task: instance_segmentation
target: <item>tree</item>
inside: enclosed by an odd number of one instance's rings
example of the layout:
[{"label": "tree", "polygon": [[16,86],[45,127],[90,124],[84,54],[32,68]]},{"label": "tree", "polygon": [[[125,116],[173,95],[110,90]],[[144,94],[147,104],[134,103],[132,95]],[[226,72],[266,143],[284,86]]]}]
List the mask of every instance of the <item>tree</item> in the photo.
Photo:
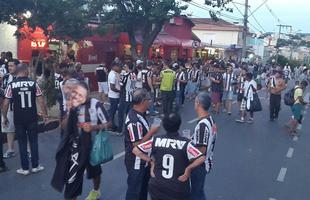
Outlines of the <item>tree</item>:
[{"label": "tree", "polygon": [[109,24],[114,24],[118,32],[127,32],[131,46],[131,51],[133,58],[138,59],[137,48],[137,41],[136,36],[141,36],[142,40],[142,53],[141,57],[145,59],[148,55],[148,51],[156,37],[161,30],[166,20],[170,19],[174,16],[178,16],[182,14],[180,13],[187,8],[187,6],[183,6],[178,2],[174,0],[109,0],[105,1],[102,1],[102,5],[108,5],[109,9],[102,10],[101,17],[102,15],[101,22],[102,20],[101,28]]},{"label": "tree", "polygon": [[[24,26],[26,21],[29,26],[33,28],[38,26],[44,30],[46,34],[50,37],[56,36],[60,39],[65,38],[70,38],[76,40],[83,38],[87,35],[91,34],[91,30],[88,26],[88,24],[94,15],[94,13],[88,9],[89,0],[17,0],[11,0],[9,1],[0,1],[0,5],[1,9],[0,14],[0,22],[6,22],[12,25],[16,25],[20,28]],[[25,16],[26,12],[29,16]],[[18,32],[16,36],[20,36]]]}]

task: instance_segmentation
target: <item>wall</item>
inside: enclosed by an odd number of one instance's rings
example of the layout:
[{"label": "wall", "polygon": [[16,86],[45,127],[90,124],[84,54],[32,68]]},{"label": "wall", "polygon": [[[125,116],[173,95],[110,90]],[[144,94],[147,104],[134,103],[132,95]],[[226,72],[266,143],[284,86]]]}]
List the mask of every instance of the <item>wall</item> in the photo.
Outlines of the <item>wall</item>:
[{"label": "wall", "polygon": [[210,44],[212,39],[212,44],[221,45],[226,45],[228,46],[234,44],[238,44],[238,32],[236,31],[217,31],[199,30],[193,30],[194,34],[196,34],[201,40],[204,43]]},{"label": "wall", "polygon": [[164,27],[164,31],[167,33],[180,39],[186,39],[191,40],[192,38],[192,25],[187,21],[181,18],[174,18],[175,22],[175,24],[170,24],[169,21],[165,23]]},{"label": "wall", "polygon": [[17,40],[14,34],[17,29],[16,27],[6,24],[0,24],[0,36],[1,34],[0,41],[0,52],[6,51],[10,51],[13,53],[13,57],[17,57]]}]

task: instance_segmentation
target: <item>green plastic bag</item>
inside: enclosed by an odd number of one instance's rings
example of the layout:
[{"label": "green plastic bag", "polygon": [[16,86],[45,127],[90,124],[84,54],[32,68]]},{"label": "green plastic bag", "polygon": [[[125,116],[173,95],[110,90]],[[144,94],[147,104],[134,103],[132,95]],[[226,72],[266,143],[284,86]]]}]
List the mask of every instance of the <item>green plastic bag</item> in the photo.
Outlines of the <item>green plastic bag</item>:
[{"label": "green plastic bag", "polygon": [[113,153],[111,144],[109,141],[109,132],[105,131],[101,131],[97,134],[96,135],[92,146],[90,158],[90,163],[93,167],[94,166],[111,161],[112,159],[113,161]]}]

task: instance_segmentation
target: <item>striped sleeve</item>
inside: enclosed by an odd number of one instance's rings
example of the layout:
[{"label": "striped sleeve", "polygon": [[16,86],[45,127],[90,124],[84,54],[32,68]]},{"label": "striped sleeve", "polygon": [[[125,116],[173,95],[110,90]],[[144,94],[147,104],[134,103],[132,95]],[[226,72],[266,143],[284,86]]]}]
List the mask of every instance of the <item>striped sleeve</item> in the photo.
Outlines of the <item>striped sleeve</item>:
[{"label": "striped sleeve", "polygon": [[201,156],[202,154],[201,152],[190,143],[188,143],[187,148],[187,152],[186,150],[187,154],[187,158],[190,160],[195,159]]},{"label": "striped sleeve", "polygon": [[196,144],[194,145],[199,146],[207,146],[208,144],[208,140],[210,132],[210,131],[206,124],[204,123],[199,123],[198,125],[198,129],[196,129]]},{"label": "striped sleeve", "polygon": [[100,123],[103,124],[108,123],[110,120],[109,114],[107,112],[104,107],[102,103],[98,101],[96,105],[97,115]]},{"label": "striped sleeve", "polygon": [[151,153],[152,149],[153,141],[153,139],[151,139],[147,141],[141,144],[140,144],[137,146],[139,150],[140,150],[145,153]]},{"label": "striped sleeve", "polygon": [[42,96],[42,91],[38,84],[36,82],[36,97]]},{"label": "striped sleeve", "polygon": [[10,83],[5,90],[5,98],[11,99],[12,97],[12,87]]}]

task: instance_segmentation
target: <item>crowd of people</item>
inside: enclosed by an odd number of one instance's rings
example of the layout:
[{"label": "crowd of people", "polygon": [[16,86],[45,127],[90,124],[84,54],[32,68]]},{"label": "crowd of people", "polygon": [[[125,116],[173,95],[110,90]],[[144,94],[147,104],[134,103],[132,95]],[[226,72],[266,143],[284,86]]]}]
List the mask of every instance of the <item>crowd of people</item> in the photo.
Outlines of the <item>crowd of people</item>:
[{"label": "crowd of people", "polygon": [[[290,133],[296,134],[302,123],[302,108],[309,100],[304,99],[304,92],[309,80],[309,70],[302,65],[302,70],[294,72],[289,66],[279,67],[264,67],[254,64],[238,63],[233,61],[209,60],[205,62],[198,60],[191,60],[180,62],[169,62],[165,60],[147,61],[138,60],[133,62],[117,59],[109,66],[102,64],[97,67],[95,73],[97,78],[99,98],[91,98],[88,83],[85,79],[80,63],[76,63],[71,66],[61,64],[55,73],[55,87],[58,97],[60,116],[60,130],[61,140],[56,153],[56,165],[51,184],[59,192],[63,191],[66,199],[77,199],[82,193],[84,172],[87,171],[87,178],[93,180],[93,187],[86,200],[100,199],[100,187],[102,170],[100,165],[93,166],[90,162],[90,153],[94,137],[99,131],[106,130],[115,136],[124,136],[125,162],[127,174],[127,185],[126,200],[147,200],[148,193],[153,200],[196,200],[205,199],[204,187],[206,174],[211,171],[213,163],[213,153],[216,141],[217,127],[212,115],[228,114],[232,116],[232,105],[235,98],[238,103],[239,113],[238,123],[254,123],[254,113],[260,110],[253,108],[253,102],[259,90],[266,89],[270,100],[270,121],[278,120],[282,95],[287,87],[288,80],[295,78],[295,85],[293,89],[293,103],[291,107],[293,115],[288,125]],[[39,163],[38,134],[37,128],[38,120],[36,101],[40,107],[42,120],[48,121],[48,115],[41,89],[37,82],[28,78],[28,66],[13,58],[11,53],[1,55],[1,75],[3,92],[2,115],[2,132],[7,134],[7,150],[2,156],[2,133],[0,142],[0,172],[8,170],[2,158],[14,157],[14,131],[18,140],[21,166],[16,172],[23,175],[43,171],[44,167]],[[192,133],[184,133],[179,130],[182,123],[181,114],[185,101],[193,102],[199,120]],[[165,134],[159,132],[162,124]],[[31,159],[31,169],[28,163]]]}]

